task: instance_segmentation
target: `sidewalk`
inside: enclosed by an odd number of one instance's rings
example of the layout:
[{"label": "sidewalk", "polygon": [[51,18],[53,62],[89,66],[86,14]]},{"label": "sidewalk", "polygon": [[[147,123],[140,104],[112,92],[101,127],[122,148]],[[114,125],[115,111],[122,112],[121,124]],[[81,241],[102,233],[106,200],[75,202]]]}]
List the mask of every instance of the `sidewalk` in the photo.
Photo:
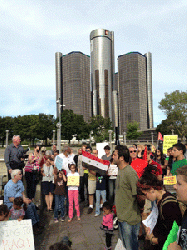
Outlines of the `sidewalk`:
[{"label": "sidewalk", "polygon": [[[94,216],[94,212],[91,214],[87,214],[88,207],[84,207],[84,203],[81,203],[80,206],[81,217],[81,221],[78,221],[75,215],[72,222],[68,223],[68,218],[67,215],[64,222],[60,222],[54,224],[53,213],[48,212],[44,212],[44,218],[46,225],[43,234],[35,237],[35,244],[36,250],[48,250],[49,246],[57,242],[61,241],[64,236],[68,236],[72,243],[72,250],[103,250],[105,245],[105,234],[100,228],[102,221],[102,214],[97,217]],[[114,234],[112,238],[112,249],[114,249],[118,239],[118,230],[114,230]]]}]

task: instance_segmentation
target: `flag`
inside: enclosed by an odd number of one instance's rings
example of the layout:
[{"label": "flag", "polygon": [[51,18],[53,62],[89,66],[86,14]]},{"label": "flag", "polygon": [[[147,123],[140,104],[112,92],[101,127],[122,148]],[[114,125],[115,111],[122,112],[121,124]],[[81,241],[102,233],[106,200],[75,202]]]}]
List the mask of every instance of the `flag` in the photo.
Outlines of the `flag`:
[{"label": "flag", "polygon": [[139,178],[141,177],[144,171],[144,170],[147,166],[147,161],[146,161],[142,159],[137,158],[137,159],[132,161],[131,165],[134,170],[136,171]]},{"label": "flag", "polygon": [[163,140],[163,138],[161,133],[159,131],[158,134],[158,140],[164,141]]},{"label": "flag", "polygon": [[83,167],[85,167],[91,170],[94,170],[102,175],[106,174],[107,170],[108,172],[108,167],[110,164],[110,162],[106,160],[99,159],[99,158],[85,151],[82,151],[82,157]]},{"label": "flag", "polygon": [[143,160],[147,161],[147,147],[146,145],[143,156]]}]

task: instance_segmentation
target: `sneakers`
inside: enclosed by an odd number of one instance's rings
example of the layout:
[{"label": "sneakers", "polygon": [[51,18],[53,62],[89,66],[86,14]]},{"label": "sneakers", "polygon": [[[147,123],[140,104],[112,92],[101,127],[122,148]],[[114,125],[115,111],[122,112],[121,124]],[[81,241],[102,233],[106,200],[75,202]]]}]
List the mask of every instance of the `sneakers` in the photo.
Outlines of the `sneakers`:
[{"label": "sneakers", "polygon": [[96,214],[93,216],[97,217],[101,214]]},{"label": "sneakers", "polygon": [[88,212],[86,213],[91,214],[93,212],[93,208],[89,207],[88,210]]},{"label": "sneakers", "polygon": [[63,222],[65,221],[65,217],[63,216],[61,219],[62,223]]},{"label": "sneakers", "polygon": [[59,222],[58,219],[54,219],[54,223],[58,223]]}]

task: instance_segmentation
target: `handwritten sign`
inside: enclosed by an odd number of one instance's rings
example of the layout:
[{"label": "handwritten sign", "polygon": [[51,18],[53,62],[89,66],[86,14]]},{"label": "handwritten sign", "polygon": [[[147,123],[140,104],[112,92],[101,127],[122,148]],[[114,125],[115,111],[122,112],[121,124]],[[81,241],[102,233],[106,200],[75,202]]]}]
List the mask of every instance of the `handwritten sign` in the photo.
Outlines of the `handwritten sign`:
[{"label": "handwritten sign", "polygon": [[68,180],[67,185],[70,186],[79,186],[79,176],[68,176]]},{"label": "handwritten sign", "polygon": [[108,175],[118,175],[118,169],[117,165],[110,165],[108,171]]},{"label": "handwritten sign", "polygon": [[8,221],[0,221],[0,249],[3,250],[16,250],[21,249],[34,250],[34,241],[32,225],[31,220],[24,220],[20,221],[16,220],[10,220]]},{"label": "handwritten sign", "polygon": [[61,171],[63,164],[63,159],[59,156],[57,155],[55,159],[55,165],[59,171],[60,169]]},{"label": "handwritten sign", "polygon": [[163,154],[167,154],[167,149],[171,147],[178,142],[178,135],[164,135],[163,140]]},{"label": "handwritten sign", "polygon": [[142,221],[142,222],[145,226],[150,228],[150,234],[151,234],[157,222],[158,214],[158,208],[156,202],[154,202],[151,214],[147,217],[147,219]]},{"label": "handwritten sign", "polygon": [[176,175],[172,176],[165,176],[163,179],[163,184],[166,185],[174,185],[178,182],[177,181]]}]

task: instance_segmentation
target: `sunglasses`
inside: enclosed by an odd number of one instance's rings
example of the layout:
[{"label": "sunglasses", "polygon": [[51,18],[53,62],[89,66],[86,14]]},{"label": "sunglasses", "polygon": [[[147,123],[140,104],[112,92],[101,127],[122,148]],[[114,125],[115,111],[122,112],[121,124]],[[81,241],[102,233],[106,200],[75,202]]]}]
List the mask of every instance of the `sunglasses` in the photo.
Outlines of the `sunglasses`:
[{"label": "sunglasses", "polygon": [[132,152],[136,153],[137,151],[135,149],[134,151],[130,151],[130,153],[134,153]]}]

